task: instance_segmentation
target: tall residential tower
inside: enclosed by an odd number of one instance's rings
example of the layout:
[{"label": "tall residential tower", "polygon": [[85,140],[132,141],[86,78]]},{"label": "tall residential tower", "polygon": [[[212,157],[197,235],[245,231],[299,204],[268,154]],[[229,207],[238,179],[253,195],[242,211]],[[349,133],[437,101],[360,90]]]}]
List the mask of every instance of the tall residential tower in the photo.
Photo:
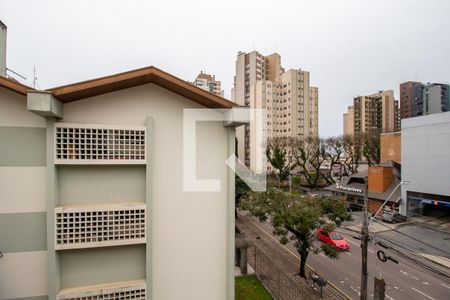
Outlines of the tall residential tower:
[{"label": "tall residential tower", "polygon": [[410,81],[400,84],[401,118],[403,119],[413,117],[445,112],[450,110],[450,106],[449,85],[447,84],[433,83],[423,84],[419,82]]},{"label": "tall residential tower", "polygon": [[[232,91],[232,100],[238,104],[250,106],[250,108],[265,109],[266,115],[262,130],[267,137],[297,137],[302,138],[311,135],[318,136],[318,88],[310,86],[310,72],[299,69],[293,69],[285,70],[281,65],[281,56],[276,53],[266,56],[262,55],[256,51],[248,53],[239,52],[237,57],[234,87]],[[262,171],[267,167],[260,164],[258,155],[261,143],[258,139],[258,133],[256,128],[251,125],[237,131],[239,158],[245,162],[254,171],[258,172]]]},{"label": "tall residential tower", "polygon": [[215,78],[215,75],[211,75],[203,72],[202,70],[197,76],[193,83],[192,84],[203,89],[222,97],[224,97],[224,92],[221,87],[221,81],[217,81]]},{"label": "tall residential tower", "polygon": [[398,101],[394,99],[394,94],[392,90],[382,91],[371,95],[354,97],[353,101],[353,105],[348,108],[347,113],[343,114],[344,124],[344,135],[351,135],[373,131],[377,131],[383,133],[398,131],[400,128],[398,104]]}]

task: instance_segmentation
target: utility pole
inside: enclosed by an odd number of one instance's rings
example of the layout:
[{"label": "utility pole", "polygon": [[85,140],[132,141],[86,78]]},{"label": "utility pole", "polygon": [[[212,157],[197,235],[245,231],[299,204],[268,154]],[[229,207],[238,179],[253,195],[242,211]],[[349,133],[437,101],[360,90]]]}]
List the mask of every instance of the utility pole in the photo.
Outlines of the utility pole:
[{"label": "utility pole", "polygon": [[360,297],[361,300],[367,300],[368,294],[367,290],[368,274],[367,266],[368,252],[369,235],[368,222],[368,212],[367,214],[368,208],[368,178],[364,184],[364,197],[363,220],[363,225],[361,231],[361,240],[362,262],[361,276]]},{"label": "utility pole", "polygon": [[383,278],[379,277],[375,277],[374,280],[374,295],[373,299],[376,300],[384,300],[385,298],[385,283]]}]

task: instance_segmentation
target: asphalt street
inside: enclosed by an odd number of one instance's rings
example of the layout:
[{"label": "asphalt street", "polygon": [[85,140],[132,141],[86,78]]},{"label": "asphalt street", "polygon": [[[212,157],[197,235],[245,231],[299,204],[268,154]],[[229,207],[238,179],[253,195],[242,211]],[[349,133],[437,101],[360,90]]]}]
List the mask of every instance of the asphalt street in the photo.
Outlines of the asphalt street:
[{"label": "asphalt street", "polygon": [[[381,274],[386,283],[386,299],[412,299],[445,300],[450,299],[450,281],[449,277],[435,274],[393,251],[386,250],[386,253],[397,260],[399,264],[388,261],[384,263],[380,261],[376,258],[376,251],[385,249],[373,246],[369,249],[368,266],[369,275],[368,286],[368,293],[371,298],[373,294],[373,288],[374,276]],[[339,231],[348,242],[350,246],[350,251],[341,253],[340,257],[336,260],[332,260],[322,254],[311,254],[308,258],[307,263],[319,273],[353,299],[359,299],[361,264],[361,254],[360,241],[352,237],[358,234],[340,228]],[[271,226],[267,223],[262,223],[254,218],[250,219],[262,230],[276,239],[273,235]],[[292,244],[288,244],[287,247],[293,255],[298,257],[295,248]],[[434,265],[430,262],[424,262],[428,265]]]}]

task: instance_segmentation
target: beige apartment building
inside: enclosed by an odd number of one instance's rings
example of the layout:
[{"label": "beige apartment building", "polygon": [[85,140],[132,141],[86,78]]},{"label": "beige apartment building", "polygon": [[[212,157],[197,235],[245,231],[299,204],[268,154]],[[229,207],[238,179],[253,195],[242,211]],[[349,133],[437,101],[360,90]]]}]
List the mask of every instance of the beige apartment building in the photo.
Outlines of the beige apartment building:
[{"label": "beige apartment building", "polygon": [[348,107],[347,112],[343,114],[343,129],[344,135],[354,135],[354,106],[352,105]]},{"label": "beige apartment building", "polygon": [[371,95],[354,97],[353,101],[353,105],[348,107],[347,112],[343,114],[343,127],[344,135],[353,135],[356,133],[363,133],[375,130],[385,133],[398,131],[400,128],[398,102],[394,97],[394,93],[392,89],[387,91],[381,91]]},{"label": "beige apartment building", "polygon": [[202,70],[197,76],[193,83],[192,82],[193,85],[201,88],[219,96],[224,97],[224,92],[221,87],[221,81],[219,81],[215,79],[215,75],[211,75],[203,72]]},{"label": "beige apartment building", "polygon": [[[266,56],[262,55],[256,51],[248,53],[239,52],[237,57],[234,87],[232,91],[232,100],[240,105],[245,105],[252,108],[265,110],[262,132],[267,138],[276,137],[305,137],[310,135],[318,136],[318,87],[310,87],[310,72],[299,69],[293,69],[285,70],[281,64],[281,56],[276,53]],[[260,158],[264,154],[260,146],[263,141],[255,122],[247,126],[237,129],[239,159],[245,161],[252,171],[260,172],[268,168]],[[257,112],[252,118],[257,119]]]}]

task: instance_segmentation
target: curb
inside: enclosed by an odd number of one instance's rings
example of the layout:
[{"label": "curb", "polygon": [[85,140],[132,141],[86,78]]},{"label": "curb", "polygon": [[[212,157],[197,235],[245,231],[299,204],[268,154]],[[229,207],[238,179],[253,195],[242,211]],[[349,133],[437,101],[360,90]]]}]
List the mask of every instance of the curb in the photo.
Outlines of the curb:
[{"label": "curb", "polygon": [[[450,266],[448,265],[446,265],[438,261],[432,259],[427,256],[417,252],[412,253],[417,256],[427,260],[431,262],[439,265],[445,268],[450,268]],[[446,258],[443,259],[448,260],[450,264],[450,260]]]}]

